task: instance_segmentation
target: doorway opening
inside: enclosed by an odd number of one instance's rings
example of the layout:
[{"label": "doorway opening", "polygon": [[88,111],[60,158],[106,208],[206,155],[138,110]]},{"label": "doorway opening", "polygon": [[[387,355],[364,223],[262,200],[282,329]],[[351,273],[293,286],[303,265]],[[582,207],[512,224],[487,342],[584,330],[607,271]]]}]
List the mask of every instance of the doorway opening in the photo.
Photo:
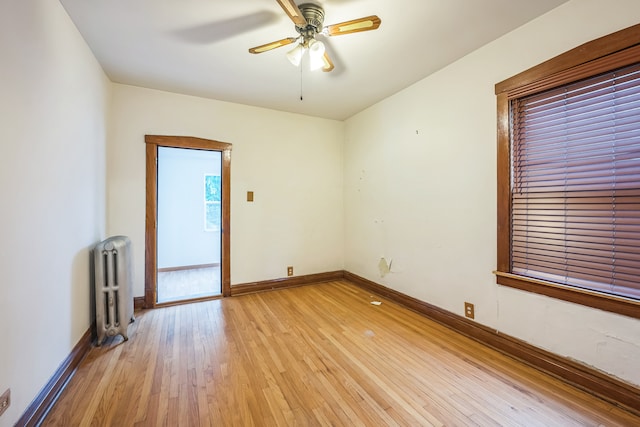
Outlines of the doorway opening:
[{"label": "doorway opening", "polygon": [[145,273],[145,307],[153,307],[181,302],[216,298],[230,295],[229,225],[230,221],[229,197],[230,193],[230,144],[191,137],[159,136],[147,135],[147,199]]},{"label": "doorway opening", "polygon": [[221,240],[221,152],[184,148],[162,147],[158,148],[157,177],[157,303],[171,302],[196,298],[216,296],[221,294],[220,254]]}]

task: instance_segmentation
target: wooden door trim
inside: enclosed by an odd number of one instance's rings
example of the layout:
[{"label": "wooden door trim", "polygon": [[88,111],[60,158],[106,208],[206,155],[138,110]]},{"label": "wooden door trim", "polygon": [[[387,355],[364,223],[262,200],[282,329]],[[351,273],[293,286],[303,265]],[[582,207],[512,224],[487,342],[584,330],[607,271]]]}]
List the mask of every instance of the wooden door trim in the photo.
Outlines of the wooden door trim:
[{"label": "wooden door trim", "polygon": [[222,227],[221,250],[221,266],[222,296],[231,296],[230,275],[230,175],[232,144],[213,140],[187,136],[145,135],[146,151],[146,203],[145,226],[145,285],[144,308],[153,308],[157,306],[157,202],[157,163],[158,147],[196,149],[221,152],[222,158]]}]

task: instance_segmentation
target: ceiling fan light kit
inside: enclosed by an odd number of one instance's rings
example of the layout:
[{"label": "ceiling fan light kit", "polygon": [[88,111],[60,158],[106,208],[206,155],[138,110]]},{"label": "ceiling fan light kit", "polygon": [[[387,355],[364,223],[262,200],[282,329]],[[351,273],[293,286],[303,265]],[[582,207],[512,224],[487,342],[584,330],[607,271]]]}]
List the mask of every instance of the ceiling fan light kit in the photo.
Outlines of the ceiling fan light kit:
[{"label": "ceiling fan light kit", "polygon": [[312,71],[324,67],[324,62],[323,57],[325,53],[325,47],[322,41],[311,40],[309,43],[309,48],[310,68]]},{"label": "ceiling fan light kit", "polygon": [[286,54],[287,57],[291,63],[295,66],[300,66],[301,61],[304,54],[305,50],[302,44],[298,43],[294,48]]},{"label": "ceiling fan light kit", "polygon": [[325,52],[325,46],[323,42],[312,39],[307,42],[302,41],[298,44],[290,51],[286,55],[289,61],[295,66],[300,66],[304,54],[308,49],[309,55],[309,68],[313,71],[325,67],[325,62],[324,58]]},{"label": "ceiling fan light kit", "polygon": [[300,35],[295,38],[291,37],[265,44],[249,49],[250,53],[257,54],[272,50],[282,46],[298,42],[296,46],[285,55],[294,66],[299,66],[306,50],[309,51],[310,70],[322,69],[326,72],[332,71],[334,67],[333,63],[327,52],[324,43],[316,39],[317,34],[326,37],[348,34],[356,32],[375,30],[380,26],[381,22],[380,18],[374,15],[324,27],[324,10],[321,6],[311,3],[296,5],[293,0],[277,0],[278,3],[293,22],[296,30]]}]

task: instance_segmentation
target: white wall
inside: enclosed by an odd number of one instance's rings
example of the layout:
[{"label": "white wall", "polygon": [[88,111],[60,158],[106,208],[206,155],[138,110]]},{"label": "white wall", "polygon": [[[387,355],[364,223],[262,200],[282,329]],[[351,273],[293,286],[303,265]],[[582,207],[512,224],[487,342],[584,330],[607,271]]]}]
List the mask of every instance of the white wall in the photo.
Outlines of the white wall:
[{"label": "white wall", "polygon": [[[221,141],[233,144],[231,167],[231,284],[237,284],[286,277],[286,266],[293,266],[296,276],[343,269],[343,239],[342,146],[344,124],[340,122],[123,85],[114,84],[112,109],[113,126],[108,147],[108,235],[123,234],[133,239],[135,268],[134,295],[144,295],[145,134],[193,136]],[[246,202],[246,191],[254,191],[255,199],[253,203]]]},{"label": "white wall", "polygon": [[59,2],[47,0],[4,0],[0,6],[0,191],[0,235],[2,239],[0,262],[0,323],[3,329],[0,344],[0,393],[10,387],[12,391],[12,405],[0,419],[0,427],[13,425],[90,326],[90,282],[89,249],[105,235],[105,151],[107,110],[110,84]]},{"label": "white wall", "polygon": [[[474,302],[478,322],[556,353],[573,358],[640,386],[640,321],[625,317],[496,285],[492,272],[496,267],[496,113],[495,84],[517,73],[585,42],[640,22],[640,2],[633,0],[574,0],[535,20],[399,93],[347,120],[345,143],[345,269],[379,283],[461,315],[464,301]],[[382,278],[377,267],[381,257],[392,260],[391,273]]]}]

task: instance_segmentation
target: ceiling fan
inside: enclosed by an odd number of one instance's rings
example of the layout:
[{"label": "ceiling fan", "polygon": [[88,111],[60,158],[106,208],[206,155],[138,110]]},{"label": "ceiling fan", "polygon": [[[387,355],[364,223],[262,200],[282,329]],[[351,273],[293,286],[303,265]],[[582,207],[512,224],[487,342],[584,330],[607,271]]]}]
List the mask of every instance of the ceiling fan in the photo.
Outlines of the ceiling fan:
[{"label": "ceiling fan", "polygon": [[322,41],[316,40],[318,34],[326,37],[378,29],[381,23],[380,17],[374,15],[331,25],[324,27],[324,10],[321,6],[311,3],[296,5],[293,0],[276,0],[295,25],[295,29],[299,33],[299,37],[290,37],[248,49],[250,53],[257,54],[290,44],[298,42],[295,48],[287,53],[287,57],[295,66],[299,66],[305,52],[309,51],[309,61],[311,70],[322,68],[323,71],[328,72],[334,70],[334,65],[328,54]]}]

